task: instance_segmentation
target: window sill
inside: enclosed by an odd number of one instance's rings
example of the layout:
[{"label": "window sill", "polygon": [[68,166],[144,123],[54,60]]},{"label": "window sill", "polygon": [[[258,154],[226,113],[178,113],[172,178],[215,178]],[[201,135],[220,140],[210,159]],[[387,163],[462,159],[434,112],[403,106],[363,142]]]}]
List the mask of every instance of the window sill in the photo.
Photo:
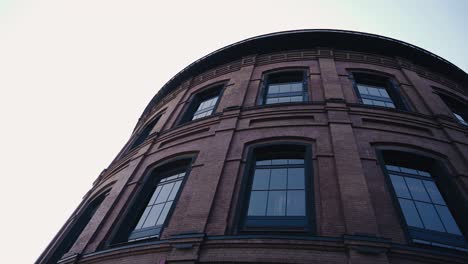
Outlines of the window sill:
[{"label": "window sill", "polygon": [[[180,123],[173,127],[172,128],[171,130],[177,129],[181,127],[188,126],[188,125],[196,123],[200,121],[209,120],[210,118],[217,117],[223,114],[221,113],[214,113],[214,114],[193,120],[188,121],[181,123]],[[165,132],[167,132],[166,130]]]},{"label": "window sill", "polygon": [[414,238],[411,242],[411,244],[418,247],[427,248],[436,248],[453,250],[465,252],[468,252],[468,248],[454,246],[450,245],[427,241],[415,239]]}]

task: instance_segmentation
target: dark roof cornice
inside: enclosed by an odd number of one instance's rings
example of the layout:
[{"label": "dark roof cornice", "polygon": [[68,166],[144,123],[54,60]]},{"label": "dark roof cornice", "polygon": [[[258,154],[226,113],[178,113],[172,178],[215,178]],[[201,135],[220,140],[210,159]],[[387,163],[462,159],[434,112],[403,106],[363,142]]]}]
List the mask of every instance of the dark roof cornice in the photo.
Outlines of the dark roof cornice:
[{"label": "dark roof cornice", "polygon": [[468,87],[468,74],[450,62],[428,51],[408,43],[398,40],[378,35],[360,32],[328,29],[306,29],[302,30],[285,31],[261,35],[237,42],[219,49],[197,60],[186,67],[178,73],[165,84],[153,98],[144,111],[142,117],[160,100],[180,85],[184,80],[226,63],[239,59],[245,56],[256,54],[258,55],[288,50],[310,49],[311,48],[321,47],[370,53],[374,53],[391,57],[401,57],[415,63],[417,65],[425,67],[437,73],[442,74],[463,85]]}]

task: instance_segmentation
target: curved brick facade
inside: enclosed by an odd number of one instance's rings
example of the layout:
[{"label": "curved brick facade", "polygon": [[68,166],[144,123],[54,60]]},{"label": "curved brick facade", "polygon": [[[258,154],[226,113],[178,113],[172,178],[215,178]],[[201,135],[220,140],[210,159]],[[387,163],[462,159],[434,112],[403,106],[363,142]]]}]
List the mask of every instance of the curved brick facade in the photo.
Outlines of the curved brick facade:
[{"label": "curved brick facade", "polygon": [[[308,38],[320,37],[322,42],[299,43],[296,32],[286,32],[263,36],[231,45],[205,57],[186,68],[165,86],[151,102],[139,121],[132,137],[110,166],[100,175],[80,206],[40,257],[37,263],[49,263],[61,259],[60,263],[428,263],[468,263],[468,252],[463,239],[468,236],[468,129],[465,123],[468,98],[467,74],[441,58],[406,43],[363,33],[311,30],[298,32]],[[282,159],[304,160],[304,165],[279,165],[305,172],[306,182],[293,191],[306,197],[292,202],[292,184],[282,191],[274,191],[271,173],[268,198],[287,193],[289,198],[268,201],[276,207],[254,218],[254,202],[263,206],[261,198],[255,201],[254,171],[260,170],[255,161]],[[142,236],[135,227],[156,186],[163,186],[161,174],[178,169],[185,172],[172,186],[180,186],[161,206],[168,206],[167,216],[159,226],[155,224]],[[412,197],[404,197],[396,180],[404,177]],[[425,222],[432,211],[423,212],[423,208],[436,208],[440,222]],[[430,197],[424,204],[416,195],[424,189]],[[435,192],[429,185],[437,187],[444,200],[436,203]],[[385,52],[373,47],[376,40],[387,46]],[[411,181],[424,184],[423,189],[412,189]],[[417,170],[429,172],[432,176],[416,175]],[[199,105],[211,98],[218,98],[206,104],[205,110]],[[406,208],[407,202],[416,205],[417,211]],[[404,215],[419,212],[418,224],[413,216]],[[442,213],[447,207],[456,223],[449,219],[450,213]],[[280,201],[289,206],[284,213]],[[278,39],[292,39],[290,44]],[[349,38],[349,45],[340,42]],[[287,153],[281,157],[283,146]]]}]

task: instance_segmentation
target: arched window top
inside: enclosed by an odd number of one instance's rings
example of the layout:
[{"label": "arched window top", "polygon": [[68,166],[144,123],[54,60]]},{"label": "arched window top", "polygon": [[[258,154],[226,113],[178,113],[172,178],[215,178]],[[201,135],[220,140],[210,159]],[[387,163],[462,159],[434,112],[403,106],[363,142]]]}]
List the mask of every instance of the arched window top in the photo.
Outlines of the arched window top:
[{"label": "arched window top", "polygon": [[411,168],[423,171],[434,171],[439,164],[438,160],[431,157],[413,153],[403,151],[393,150],[383,150],[383,158],[386,165],[392,165]]}]

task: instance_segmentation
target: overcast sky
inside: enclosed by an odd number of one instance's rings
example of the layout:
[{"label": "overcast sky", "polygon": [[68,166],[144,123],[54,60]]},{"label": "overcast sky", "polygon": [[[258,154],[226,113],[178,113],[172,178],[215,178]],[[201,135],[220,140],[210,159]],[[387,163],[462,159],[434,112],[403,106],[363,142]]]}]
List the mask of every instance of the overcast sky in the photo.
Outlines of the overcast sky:
[{"label": "overcast sky", "polygon": [[329,28],[362,31],[399,39],[426,49],[450,61],[464,70],[468,70],[467,27],[468,0],[428,1],[310,1],[163,1],[78,0],[0,0],[0,116],[1,120],[0,141],[1,188],[0,199],[1,263],[32,263],[45,248],[79,203],[101,171],[106,168],[127,141],[142,111],[159,88],[176,73],[195,60],[221,47],[256,35],[286,30],[310,28]]}]

